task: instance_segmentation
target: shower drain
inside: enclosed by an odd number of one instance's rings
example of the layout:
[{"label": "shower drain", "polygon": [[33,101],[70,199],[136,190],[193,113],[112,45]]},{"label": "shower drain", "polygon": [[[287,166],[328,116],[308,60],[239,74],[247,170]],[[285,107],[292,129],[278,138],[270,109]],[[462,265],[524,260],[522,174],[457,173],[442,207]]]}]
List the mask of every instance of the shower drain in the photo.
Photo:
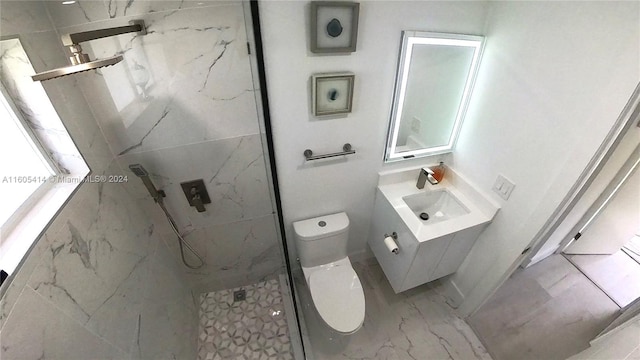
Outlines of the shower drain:
[{"label": "shower drain", "polygon": [[242,289],[236,291],[235,290],[233,294],[234,302],[243,301],[246,299],[246,290]]}]

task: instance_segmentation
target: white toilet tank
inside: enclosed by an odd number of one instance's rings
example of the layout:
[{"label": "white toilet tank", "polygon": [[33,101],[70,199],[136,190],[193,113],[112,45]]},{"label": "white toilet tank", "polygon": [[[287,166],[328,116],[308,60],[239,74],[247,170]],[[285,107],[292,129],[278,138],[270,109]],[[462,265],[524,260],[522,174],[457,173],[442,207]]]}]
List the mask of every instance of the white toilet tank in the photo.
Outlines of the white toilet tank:
[{"label": "white toilet tank", "polygon": [[347,257],[347,248],[349,221],[347,214],[344,212],[328,215],[305,220],[299,221],[293,223],[295,235],[296,245],[301,264],[305,267],[312,267],[336,261]]}]

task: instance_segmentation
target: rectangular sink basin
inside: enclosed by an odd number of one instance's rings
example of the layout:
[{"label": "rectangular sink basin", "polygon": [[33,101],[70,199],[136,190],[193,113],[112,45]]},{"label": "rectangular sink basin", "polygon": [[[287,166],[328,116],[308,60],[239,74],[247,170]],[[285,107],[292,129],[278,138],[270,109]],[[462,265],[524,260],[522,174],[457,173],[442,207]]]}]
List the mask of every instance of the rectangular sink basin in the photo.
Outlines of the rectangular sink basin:
[{"label": "rectangular sink basin", "polygon": [[439,190],[405,196],[403,200],[417,217],[425,224],[430,224],[440,222],[458,217],[470,213],[469,209],[462,204],[455,196],[445,189]]}]

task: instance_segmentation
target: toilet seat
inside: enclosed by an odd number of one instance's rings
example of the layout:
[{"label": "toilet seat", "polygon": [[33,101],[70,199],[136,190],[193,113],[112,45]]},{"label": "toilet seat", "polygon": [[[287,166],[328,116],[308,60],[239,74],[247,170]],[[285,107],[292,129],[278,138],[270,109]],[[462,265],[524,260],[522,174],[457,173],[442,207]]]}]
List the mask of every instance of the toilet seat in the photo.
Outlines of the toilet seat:
[{"label": "toilet seat", "polygon": [[341,265],[324,268],[313,272],[309,277],[309,286],[313,301],[318,312],[325,322],[334,329],[342,333],[352,333],[359,329],[363,323],[365,314],[365,300],[363,290],[359,278],[349,263],[349,266]]}]

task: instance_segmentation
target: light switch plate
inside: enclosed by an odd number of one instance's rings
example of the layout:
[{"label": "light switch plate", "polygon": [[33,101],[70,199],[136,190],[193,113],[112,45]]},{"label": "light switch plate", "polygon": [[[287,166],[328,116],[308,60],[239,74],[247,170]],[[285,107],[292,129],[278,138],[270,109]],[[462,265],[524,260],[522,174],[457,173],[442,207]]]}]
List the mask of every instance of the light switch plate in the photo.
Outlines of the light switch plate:
[{"label": "light switch plate", "polygon": [[492,190],[498,194],[502,198],[507,201],[515,187],[514,183],[505,177],[503,175],[499,174],[492,188]]}]

